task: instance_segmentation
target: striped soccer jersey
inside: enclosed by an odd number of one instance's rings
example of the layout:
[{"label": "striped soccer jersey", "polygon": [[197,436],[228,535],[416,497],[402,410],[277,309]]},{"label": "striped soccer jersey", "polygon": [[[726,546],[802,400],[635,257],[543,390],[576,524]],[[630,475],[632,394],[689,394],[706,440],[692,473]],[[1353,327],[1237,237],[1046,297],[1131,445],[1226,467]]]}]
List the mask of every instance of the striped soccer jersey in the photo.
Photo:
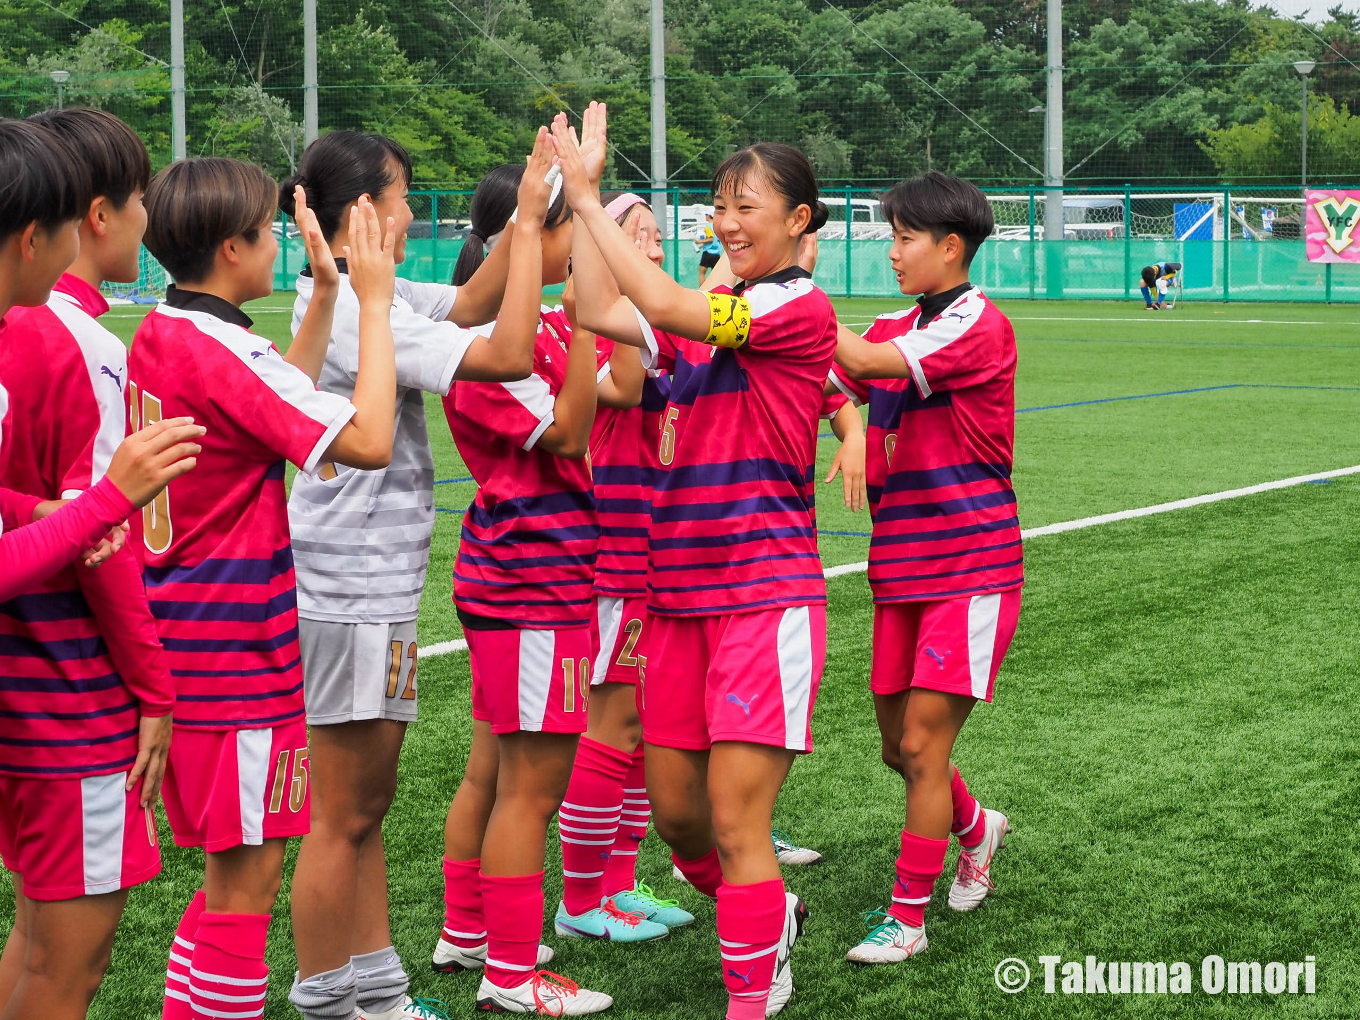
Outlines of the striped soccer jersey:
[{"label": "striped soccer jersey", "polygon": [[452,437],[480,488],[466,514],[454,569],[453,598],[460,612],[490,618],[510,626],[536,629],[587,626],[593,617],[592,589],[599,529],[587,460],[557,457],[538,445],[539,437],[553,424],[555,397],[564,381],[571,328],[561,307],[541,310],[532,374],[524,380],[502,383],[457,381],[443,401]]},{"label": "striped soccer jersey", "polygon": [[[648,610],[659,615],[706,615],[825,603],[825,586],[816,538],[814,484],[816,446],[824,388],[835,350],[837,325],[830,301],[802,269],[795,267],[736,291],[750,303],[749,336],[743,348],[716,348],[644,326],[648,346],[643,362],[671,371],[674,380],[657,439],[660,465],[653,494],[649,540]],[[722,286],[714,294],[733,293]]]},{"label": "striped soccer jersey", "polygon": [[865,334],[865,340],[894,344],[906,360],[909,374],[902,378],[851,382],[837,369],[832,378],[853,400],[869,403],[866,474],[873,523],[868,574],[876,603],[953,598],[1019,588],[1023,582],[1021,536],[1011,478],[1014,442],[1014,379],[1017,356],[1013,328],[1005,316],[975,287],[964,290],[937,315],[924,322],[920,306],[879,317]]},{"label": "striped soccer jersey", "polygon": [[[135,554],[123,551],[95,570],[69,563],[0,604],[0,773],[55,778],[85,777],[127,770],[136,759],[139,715],[165,715],[173,708],[174,688],[148,607]],[[95,288],[68,273],[58,282],[45,306],[13,309],[0,336],[0,376],[10,393],[10,421],[21,430],[25,441],[11,444],[0,477],[0,486],[46,499],[73,499],[100,482],[125,431],[123,386],[127,376],[124,344],[95,321],[109,306]]]},{"label": "striped soccer jersey", "polygon": [[[651,369],[645,377],[640,406],[626,409],[598,408],[590,442],[590,463],[600,527],[594,590],[599,595],[630,599],[646,596],[647,546],[654,475],[659,466],[659,438],[670,391],[671,375]],[[612,352],[613,341],[599,340],[602,361],[607,361]]]},{"label": "striped soccer jersey", "polygon": [[[456,298],[456,287],[397,280],[390,318],[396,352],[397,414],[391,463],[384,469],[366,471],[327,463],[313,476],[296,478],[288,505],[297,573],[299,616],[323,621],[385,623],[415,620],[425,579],[434,524],[434,464],[427,431],[424,393],[446,394],[474,334],[446,320]],[[341,259],[332,337],[319,381],[321,391],[352,397],[358,368],[358,302]],[[296,334],[312,295],[312,277],[306,269],[298,278],[292,328]]]},{"label": "striped soccer jersey", "polygon": [[303,373],[285,362],[272,343],[249,332],[250,319],[218,297],[170,288],[166,302],[152,311],[138,328],[129,359],[129,401],[135,426],[188,414],[207,429],[195,470],[174,481],[134,520],[133,539],[140,544],[149,599],[176,683],[175,725],[205,729],[265,728],[303,716],[302,676],[297,633],[297,602],[284,490],[285,459],[310,473],[355,410],[346,398],[316,390]]}]

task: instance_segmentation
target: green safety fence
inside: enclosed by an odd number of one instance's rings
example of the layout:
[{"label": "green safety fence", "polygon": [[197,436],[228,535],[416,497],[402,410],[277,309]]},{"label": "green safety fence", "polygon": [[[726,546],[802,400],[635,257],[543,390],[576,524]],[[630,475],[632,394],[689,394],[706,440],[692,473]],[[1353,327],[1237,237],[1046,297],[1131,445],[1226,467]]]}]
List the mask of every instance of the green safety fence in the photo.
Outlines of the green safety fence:
[{"label": "green safety fence", "polygon": [[[998,229],[979,249],[971,270],[972,279],[996,298],[1060,300],[1116,300],[1138,297],[1140,267],[1159,261],[1181,261],[1183,297],[1193,301],[1360,302],[1360,265],[1309,263],[1302,235],[1303,202],[1299,188],[1142,189],[1127,187],[1063,192],[1064,240],[1044,238],[1045,188],[986,189]],[[838,188],[822,193],[832,215],[820,235],[816,282],[834,297],[899,297],[888,259],[891,230],[882,220],[876,189]],[[467,235],[471,191],[416,191],[409,198],[414,214],[398,276],[417,281],[448,282]],[[698,282],[699,253],[694,241],[708,193],[674,188],[665,190],[666,268],[678,281]],[[275,267],[275,289],[291,292],[306,256],[293,224],[281,219],[274,227],[281,244]],[[144,253],[142,280],[128,290],[135,300],[152,300],[164,292],[164,271]],[[639,190],[659,208],[662,192]]]}]

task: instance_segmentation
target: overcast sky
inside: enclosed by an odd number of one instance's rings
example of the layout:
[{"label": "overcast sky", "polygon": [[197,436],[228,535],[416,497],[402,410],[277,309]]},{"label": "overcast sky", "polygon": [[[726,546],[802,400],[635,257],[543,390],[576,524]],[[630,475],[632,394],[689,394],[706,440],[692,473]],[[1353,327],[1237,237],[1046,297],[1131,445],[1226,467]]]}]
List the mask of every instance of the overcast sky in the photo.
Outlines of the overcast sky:
[{"label": "overcast sky", "polygon": [[1304,12],[1308,12],[1308,21],[1315,23],[1327,20],[1327,11],[1339,2],[1344,9],[1350,12],[1360,13],[1360,0],[1268,0],[1269,4],[1285,17],[1293,17]]}]

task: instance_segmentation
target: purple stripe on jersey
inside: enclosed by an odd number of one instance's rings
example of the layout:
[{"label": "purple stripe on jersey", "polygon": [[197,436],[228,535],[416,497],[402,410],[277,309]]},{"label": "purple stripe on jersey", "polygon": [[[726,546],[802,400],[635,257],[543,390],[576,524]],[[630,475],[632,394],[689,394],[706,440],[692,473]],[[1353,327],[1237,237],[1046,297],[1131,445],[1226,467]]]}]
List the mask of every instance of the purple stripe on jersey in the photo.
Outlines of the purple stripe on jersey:
[{"label": "purple stripe on jersey", "polygon": [[[569,599],[533,599],[520,597],[515,600],[515,605],[527,607],[532,606],[585,606],[593,604],[593,598]],[[459,604],[470,603],[495,608],[503,607],[503,603],[495,600],[481,599],[473,596],[460,594],[457,600]],[[567,624],[562,624],[563,627],[576,626]],[[479,581],[479,585],[487,582]],[[504,618],[497,615],[498,620]]]},{"label": "purple stripe on jersey", "polygon": [[675,370],[669,397],[670,403],[679,406],[692,406],[699,397],[708,397],[716,394],[745,392],[749,390],[749,383],[734,351],[730,349],[713,350],[710,358],[698,364],[693,363],[682,357],[676,359]]},{"label": "purple stripe on jersey", "polygon": [[267,559],[207,559],[196,565],[176,565],[165,567],[147,567],[144,571],[144,580],[147,587],[152,588],[174,583],[195,584],[267,584],[272,579],[286,573],[294,567],[291,546],[283,546]]},{"label": "purple stripe on jersey", "polygon": [[922,400],[913,380],[906,390],[890,390],[871,386],[868,422],[869,426],[894,433],[899,429],[902,416],[907,413],[950,406],[953,399],[951,391],[937,392]]},{"label": "purple stripe on jersey", "polygon": [[97,635],[77,638],[42,640],[14,634],[0,634],[0,657],[29,658],[43,658],[60,662],[93,658],[107,654],[107,648],[101,636]]},{"label": "purple stripe on jersey", "polygon": [[771,574],[744,581],[729,581],[724,583],[669,587],[649,585],[651,592],[668,594],[729,589],[754,586],[767,583],[771,581],[824,580],[823,574],[820,570],[813,573],[791,574]]},{"label": "purple stripe on jersey", "polygon": [[881,544],[896,544],[932,541],[942,541],[1018,527],[1018,518],[1013,516],[1006,519],[959,527],[897,534],[882,534],[875,531],[871,543],[871,548]]},{"label": "purple stripe on jersey", "polygon": [[296,590],[291,588],[262,603],[222,602],[182,602],[163,600],[152,600],[150,604],[153,615],[159,620],[178,621],[244,623],[264,623],[276,617],[296,610]]},{"label": "purple stripe on jersey", "polygon": [[1009,482],[1010,474],[1004,465],[974,463],[920,470],[904,470],[891,473],[881,489],[883,493],[927,490],[965,484],[993,481]]},{"label": "purple stripe on jersey", "polygon": [[[872,563],[869,568],[873,579],[884,580],[890,580],[898,577],[911,579],[912,581],[935,580],[972,574],[979,568],[975,565],[958,570],[929,573],[918,573],[914,572],[899,574],[889,574],[885,576],[877,568],[877,563]],[[988,563],[987,568],[991,570],[1002,570],[1007,568],[1021,565],[1023,561],[1022,557],[999,563]]]},{"label": "purple stripe on jersey", "polygon": [[671,387],[671,377],[668,375],[658,378],[648,375],[644,379],[640,408],[645,412],[660,413],[665,411],[669,398]]},{"label": "purple stripe on jersey", "polygon": [[92,613],[82,593],[78,591],[61,591],[57,592],[40,592],[18,595],[0,604],[0,613],[17,621],[28,623],[78,619],[92,619]]},{"label": "purple stripe on jersey", "polygon": [[653,505],[652,518],[654,525],[658,524],[705,520],[727,520],[748,515],[777,513],[806,514],[811,507],[811,501],[795,494],[750,497],[752,498],[722,502],[706,502],[661,506]]},{"label": "purple stripe on jersey", "polygon": [[594,523],[582,525],[535,530],[517,529],[501,532],[493,538],[487,538],[474,534],[469,528],[465,518],[461,542],[486,547],[493,547],[503,543],[514,544],[537,541],[546,542],[565,542],[575,540],[598,540],[599,526]]},{"label": "purple stripe on jersey", "polygon": [[[520,588],[525,587],[524,580],[499,581],[481,577],[470,576],[455,569],[453,577],[457,580],[481,586],[497,588]],[[579,578],[563,578],[554,583],[553,588],[562,588],[583,585],[590,585],[593,581],[589,576]],[[458,562],[467,562],[465,558]],[[522,604],[534,604],[529,601]]]},{"label": "purple stripe on jersey", "polygon": [[955,499],[916,504],[903,504],[880,507],[874,523],[948,516],[958,513],[976,512],[1015,504],[1016,500],[1013,490],[1006,490],[974,496],[966,496]]},{"label": "purple stripe on jersey", "polygon": [[704,488],[761,482],[784,482],[799,487],[805,480],[805,470],[767,457],[734,462],[698,464],[674,468],[661,474],[656,483],[657,491],[673,491],[692,488]]},{"label": "purple stripe on jersey", "polygon": [[110,690],[122,687],[122,681],[118,674],[111,673],[96,677],[84,678],[0,676],[0,691],[23,693],[50,693],[54,694],[71,693],[84,694]]},{"label": "purple stripe on jersey", "polygon": [[24,711],[8,710],[0,711],[0,718],[24,719],[34,721],[78,721],[105,717],[137,710],[139,706],[136,702],[130,701],[124,704],[83,712]]},{"label": "purple stripe on jersey", "polygon": [[687,536],[671,539],[662,539],[653,537],[648,541],[652,550],[665,550],[724,547],[739,545],[750,542],[811,538],[815,539],[817,529],[810,527],[780,527],[778,528],[761,528],[740,532],[711,536]]},{"label": "purple stripe on jersey", "polygon": [[[286,673],[299,665],[301,661],[299,657],[286,664],[246,670],[200,670],[172,669],[172,675],[179,677],[239,677],[262,676]],[[252,700],[287,693],[291,694],[301,690],[301,683],[287,691],[266,692],[248,695],[244,694],[200,695],[191,696],[183,694],[178,695],[178,700],[222,700],[226,701],[243,700]]]},{"label": "purple stripe on jersey", "polygon": [[914,556],[887,558],[875,558],[875,565],[880,565],[913,562],[933,561],[978,555],[980,553],[998,551],[1022,545],[1021,540],[1017,538],[1011,541],[993,545],[975,546],[969,546],[954,551],[933,553]]},{"label": "purple stripe on jersey", "polygon": [[[274,690],[256,692],[247,694],[242,693],[179,695],[178,702],[207,703],[266,700],[270,698],[293,695],[301,691],[303,686],[301,681],[290,687]],[[234,673],[225,670],[221,675],[231,676],[236,675],[254,675],[248,672]],[[286,668],[291,668],[301,663],[297,659]],[[200,673],[191,675],[206,675]]]},{"label": "purple stripe on jersey", "polygon": [[598,489],[603,486],[616,485],[640,486],[653,484],[654,469],[638,465],[600,465],[592,464],[593,485]]},{"label": "purple stripe on jersey", "polygon": [[505,557],[495,558],[470,554],[464,554],[459,558],[461,562],[479,566],[505,569],[516,568],[516,569],[552,566],[579,566],[588,567],[592,565],[594,559],[593,555],[572,555],[525,557]]},{"label": "purple stripe on jersey", "polygon": [[178,709],[173,721],[176,728],[214,729],[263,728],[304,717],[304,710],[300,708],[285,713],[254,717],[235,716],[228,718],[208,718],[186,717]]},{"label": "purple stripe on jersey", "polygon": [[198,653],[263,652],[275,651],[298,639],[298,630],[295,626],[271,638],[254,640],[238,639],[198,639],[163,637],[160,642],[167,651]]},{"label": "purple stripe on jersey", "polygon": [[[606,537],[615,538],[631,538],[646,539],[650,532],[649,528],[613,526],[602,524],[600,532],[602,538]],[[645,551],[617,549],[610,549],[609,554],[615,556],[646,555]],[[647,510],[649,515],[650,509],[650,503]]]},{"label": "purple stripe on jersey", "polygon": [[0,772],[18,774],[56,777],[77,775],[84,776],[112,773],[125,770],[135,763],[136,756],[105,762],[71,766],[33,766],[0,761]]},{"label": "purple stripe on jersey", "polygon": [[511,520],[577,512],[593,513],[595,508],[592,493],[567,491],[534,496],[512,498],[497,502],[494,508],[489,510],[474,502],[468,509],[467,518],[474,527],[488,529]]},{"label": "purple stripe on jersey", "polygon": [[96,736],[89,735],[66,739],[14,738],[0,737],[0,745],[16,747],[69,747],[90,746],[110,743],[135,737],[139,728],[135,726],[124,731]]},{"label": "purple stripe on jersey", "polygon": [[824,605],[826,601],[823,588],[822,593],[815,596],[794,595],[755,600],[742,603],[727,603],[687,606],[683,608],[659,607],[648,597],[648,612],[656,615],[677,616],[715,615],[771,609],[787,606]]},{"label": "purple stripe on jersey", "polygon": [[745,559],[726,559],[708,562],[689,561],[673,564],[653,565],[653,573],[713,569],[747,566],[758,563],[795,559],[819,559],[818,552],[797,552],[785,554],[758,556]]},{"label": "purple stripe on jersey", "polygon": [[597,508],[600,514],[612,513],[621,514],[648,514],[652,505],[651,500],[644,498],[627,499],[623,498],[597,498]]}]

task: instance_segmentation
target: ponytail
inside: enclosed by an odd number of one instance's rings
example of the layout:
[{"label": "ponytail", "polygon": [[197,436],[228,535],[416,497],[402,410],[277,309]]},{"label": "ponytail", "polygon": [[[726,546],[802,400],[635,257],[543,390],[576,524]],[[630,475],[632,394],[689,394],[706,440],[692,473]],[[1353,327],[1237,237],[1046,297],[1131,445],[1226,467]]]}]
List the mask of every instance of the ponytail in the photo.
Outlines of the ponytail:
[{"label": "ponytail", "polygon": [[[519,185],[525,170],[524,164],[503,164],[490,170],[477,186],[469,210],[470,230],[455,264],[452,280],[453,285],[460,286],[468,282],[485,260],[490,250],[499,240],[517,206]],[[559,194],[548,210],[545,223],[545,229],[553,229],[571,216],[563,195]]]}]

